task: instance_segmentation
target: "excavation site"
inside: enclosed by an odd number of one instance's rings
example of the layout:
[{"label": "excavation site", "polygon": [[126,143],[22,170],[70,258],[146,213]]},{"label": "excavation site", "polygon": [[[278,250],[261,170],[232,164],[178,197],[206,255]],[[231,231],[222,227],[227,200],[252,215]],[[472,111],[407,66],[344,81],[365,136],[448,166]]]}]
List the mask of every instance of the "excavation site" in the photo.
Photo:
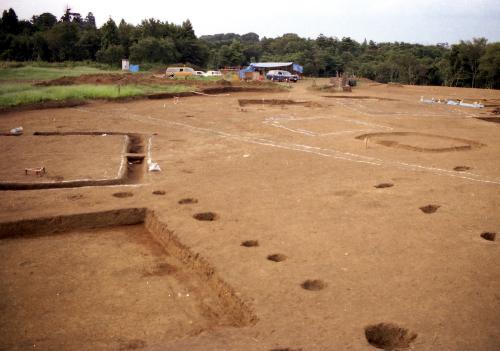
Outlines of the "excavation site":
[{"label": "excavation site", "polygon": [[[87,101],[81,105],[3,110],[0,114],[0,262],[0,350],[106,350],[197,351],[218,350],[261,351],[388,350],[471,350],[492,351],[499,350],[500,233],[500,128],[490,107],[476,108],[421,101],[421,95],[452,99],[462,94],[472,101],[497,101],[498,90],[382,84],[362,79],[345,91],[324,88],[331,80],[303,78],[297,82],[205,84],[187,80],[187,84],[208,89],[143,98]],[[87,85],[116,79],[111,75],[89,75]],[[68,88],[84,79],[65,77]]]}]

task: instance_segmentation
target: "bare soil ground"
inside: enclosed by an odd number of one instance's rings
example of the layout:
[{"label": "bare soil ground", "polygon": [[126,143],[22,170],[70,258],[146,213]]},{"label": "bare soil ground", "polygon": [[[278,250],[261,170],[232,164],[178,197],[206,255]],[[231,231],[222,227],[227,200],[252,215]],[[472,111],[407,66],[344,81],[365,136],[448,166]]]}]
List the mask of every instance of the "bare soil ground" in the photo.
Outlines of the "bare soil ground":
[{"label": "bare soil ground", "polygon": [[[302,81],[289,90],[278,92],[228,92],[219,96],[200,96],[124,102],[96,102],[69,108],[4,113],[0,117],[0,131],[22,125],[26,133],[19,137],[0,137],[4,157],[0,161],[0,183],[13,180],[24,166],[13,164],[13,157],[47,166],[47,170],[69,178],[82,176],[68,172],[85,166],[85,175],[95,177],[115,171],[123,156],[119,136],[33,136],[34,131],[107,131],[145,135],[144,158],[160,165],[162,172],[143,172],[135,183],[59,189],[1,191],[0,214],[0,349],[24,349],[265,350],[362,350],[412,348],[416,350],[498,350],[500,343],[500,249],[496,233],[500,232],[500,124],[488,121],[495,106],[480,110],[441,105],[421,104],[419,96],[470,99],[494,103],[500,99],[499,91],[434,87],[390,86],[363,82],[352,94],[310,90],[311,81]],[[126,208],[148,208],[168,230],[149,223],[118,227],[120,214],[113,211]],[[60,217],[103,212],[95,222],[87,216],[84,222]],[[42,140],[54,140],[52,146],[40,146]],[[69,155],[58,164],[57,152]],[[50,227],[59,227],[58,234],[50,235]]]},{"label": "bare soil ground", "polygon": [[[114,178],[118,176],[121,158],[125,144],[125,135],[110,135],[88,136],[77,135],[57,136],[40,136],[26,135],[21,137],[0,137],[0,148],[2,152],[3,165],[0,169],[0,182],[48,182],[85,179],[93,180]],[[46,166],[47,173],[42,176],[37,176],[33,174],[25,175],[24,168],[36,168]],[[54,126],[52,125],[44,127],[54,131]],[[60,125],[55,127],[60,129],[65,127]]]},{"label": "bare soil ground", "polygon": [[0,272],[2,279],[1,295],[4,302],[2,310],[2,349],[17,350],[32,349],[34,344],[39,349],[91,350],[97,347],[112,349],[134,349],[133,345],[145,346],[149,340],[165,340],[198,334],[219,325],[232,325],[222,312],[219,316],[210,309],[218,298],[204,287],[204,282],[187,272],[180,261],[172,256],[150,237],[142,225],[93,230],[79,231],[37,238],[5,239],[0,242],[0,254],[3,260]]}]

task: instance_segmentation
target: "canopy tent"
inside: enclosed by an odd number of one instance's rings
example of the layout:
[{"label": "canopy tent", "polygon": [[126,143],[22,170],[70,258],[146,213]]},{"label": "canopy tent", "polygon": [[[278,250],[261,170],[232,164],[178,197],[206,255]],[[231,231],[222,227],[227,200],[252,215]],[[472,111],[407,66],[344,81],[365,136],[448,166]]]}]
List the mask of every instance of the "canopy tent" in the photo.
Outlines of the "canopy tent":
[{"label": "canopy tent", "polygon": [[258,63],[251,63],[249,67],[248,68],[252,67],[254,70],[257,69],[262,69],[281,68],[286,68],[291,66],[291,67],[294,72],[303,73],[303,67],[300,65],[293,62],[260,62]]},{"label": "canopy tent", "polygon": [[286,70],[291,70],[298,73],[303,73],[303,68],[301,65],[291,62],[260,62],[258,63],[252,63],[246,68],[239,71],[240,78],[244,78],[246,72],[255,72],[256,70],[269,69],[275,69],[282,68]]}]

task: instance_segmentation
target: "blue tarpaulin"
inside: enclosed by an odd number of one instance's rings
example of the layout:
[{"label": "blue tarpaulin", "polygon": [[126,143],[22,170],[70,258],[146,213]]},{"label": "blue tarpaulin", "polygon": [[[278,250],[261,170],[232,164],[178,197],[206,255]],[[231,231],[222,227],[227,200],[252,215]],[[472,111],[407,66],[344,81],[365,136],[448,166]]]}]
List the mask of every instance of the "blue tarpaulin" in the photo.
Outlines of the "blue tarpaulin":
[{"label": "blue tarpaulin", "polygon": [[132,65],[132,63],[129,67],[129,71],[132,72],[139,72],[139,65]]},{"label": "blue tarpaulin", "polygon": [[301,73],[303,73],[303,66],[294,63],[293,66],[293,71]]},{"label": "blue tarpaulin", "polygon": [[249,72],[253,72],[255,71],[254,67],[250,66],[247,66],[249,67],[243,69],[239,71],[239,75],[240,79],[245,79],[245,73]]}]

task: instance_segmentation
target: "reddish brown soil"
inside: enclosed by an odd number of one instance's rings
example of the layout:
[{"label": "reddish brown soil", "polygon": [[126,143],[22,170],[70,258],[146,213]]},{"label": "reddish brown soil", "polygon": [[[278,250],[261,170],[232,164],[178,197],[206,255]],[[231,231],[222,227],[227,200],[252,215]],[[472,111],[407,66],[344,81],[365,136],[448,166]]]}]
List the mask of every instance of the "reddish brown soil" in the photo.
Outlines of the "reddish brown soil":
[{"label": "reddish brown soil", "polygon": [[[173,100],[143,100],[124,103],[96,102],[74,108],[4,113],[0,121],[0,131],[23,125],[25,133],[7,153],[23,159],[29,149],[33,159],[51,158],[45,149],[37,147],[31,133],[38,130],[131,132],[152,135],[151,158],[161,166],[162,172],[146,173],[135,184],[45,190],[1,191],[0,222],[15,222],[22,219],[47,218],[43,223],[45,230],[61,221],[58,216],[131,207],[152,209],[180,244],[175,250],[168,249],[169,239],[154,241],[182,263],[170,261],[169,255],[154,256],[146,245],[134,243],[144,233],[138,227],[102,229],[94,233],[77,229],[55,237],[0,239],[1,283],[0,322],[8,348],[28,349],[39,343],[47,349],[246,350],[376,350],[367,340],[366,329],[372,326],[397,326],[385,334],[370,333],[371,342],[388,342],[399,347],[407,342],[414,350],[499,350],[500,241],[485,240],[480,234],[500,232],[500,125],[478,119],[489,115],[489,111],[420,103],[420,97],[467,98],[487,101],[500,99],[499,91],[489,90],[362,84],[351,95],[378,99],[325,98],[310,89],[311,81],[305,80],[282,92],[229,92],[223,96],[182,97],[175,104]],[[221,322],[235,310],[214,309],[222,314],[207,318],[194,304],[170,304],[167,286],[184,288],[201,268],[205,277],[217,276],[219,289],[202,284],[201,293],[214,291],[228,305],[239,299],[249,311],[244,323]],[[104,172],[103,167],[113,168],[113,145],[96,144],[90,135],[79,144],[61,140],[61,152],[95,152],[96,163],[87,170],[95,175]],[[375,133],[401,133],[393,141],[419,149],[391,147],[355,137]],[[310,101],[312,105],[239,105],[239,99]],[[153,276],[156,289],[148,293],[144,286],[143,268],[152,273],[157,259],[165,273]],[[483,146],[433,152],[426,149],[461,147],[463,139]],[[198,221],[195,213],[216,213],[216,221]],[[441,207],[430,215],[419,209],[431,203]],[[13,170],[12,159],[1,158],[1,168]],[[130,296],[116,296],[128,286],[139,304]],[[79,157],[68,158],[68,166],[79,168]],[[185,269],[188,273],[187,282],[173,278]],[[38,264],[34,271],[21,264],[27,260]],[[278,253],[287,259],[277,262],[267,258]],[[112,194],[129,191],[134,196],[118,198]],[[179,199],[198,199],[198,203],[179,204]],[[111,275],[123,267],[131,268],[121,276]],[[100,298],[95,307],[75,302],[91,301]],[[258,242],[258,246],[241,246],[244,241]],[[380,183],[391,183],[394,187],[374,188]],[[23,228],[37,229],[36,220]],[[154,190],[166,191],[164,196],[153,195]],[[13,176],[9,170],[0,181]],[[394,334],[400,344],[387,338]],[[47,327],[36,324],[40,318]],[[117,215],[108,211],[107,219]],[[185,323],[192,319],[195,328]]]},{"label": "reddish brown soil", "polygon": [[[0,169],[0,182],[17,182],[21,183],[32,182],[49,182],[87,179],[89,180],[108,179],[117,177],[123,154],[125,143],[125,137],[121,135],[91,136],[72,135],[68,136],[42,136],[24,135],[20,137],[0,137],[0,148],[2,152],[3,165]],[[25,175],[24,168],[37,168],[46,167],[46,173],[42,176],[37,176],[33,174]],[[54,129],[63,128],[59,123],[63,124],[66,122],[55,119],[46,128]]]},{"label": "reddish brown soil", "polygon": [[[166,252],[157,242],[153,241],[142,225],[86,231],[80,231],[31,239],[3,239],[0,248],[1,265],[0,270],[2,305],[2,316],[0,323],[2,349],[11,350],[42,349],[93,350],[97,344],[104,349],[118,349],[132,343],[149,346],[151,342],[168,342],[172,339],[197,335],[218,326],[232,325],[231,318],[222,310],[214,310],[218,294],[207,289],[205,283],[183,266],[182,262]],[[50,252],[50,259],[45,258]]]}]

